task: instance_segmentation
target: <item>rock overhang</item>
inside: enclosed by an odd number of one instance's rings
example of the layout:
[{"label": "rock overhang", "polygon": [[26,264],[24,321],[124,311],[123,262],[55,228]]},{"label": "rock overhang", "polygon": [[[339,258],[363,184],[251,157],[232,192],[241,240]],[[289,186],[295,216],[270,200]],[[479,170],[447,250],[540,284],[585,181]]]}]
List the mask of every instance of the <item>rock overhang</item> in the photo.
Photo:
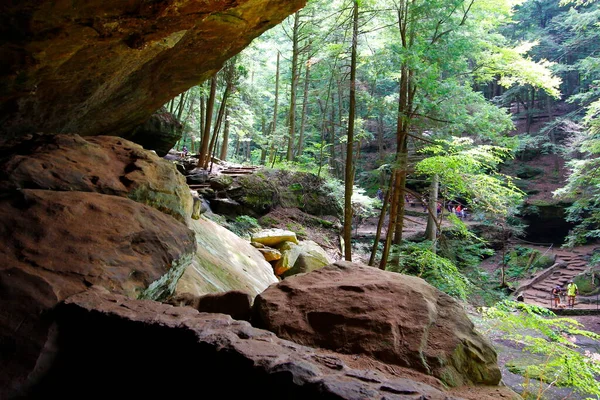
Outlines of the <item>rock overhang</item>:
[{"label": "rock overhang", "polygon": [[242,50],[255,38],[303,6],[307,0],[240,0],[218,1],[190,0],[140,1],[32,1],[4,3],[0,8],[0,55],[3,60],[0,77],[0,140],[35,132],[58,133],[76,133],[83,136],[106,134],[123,135],[147,120],[157,109],[172,97],[205,80],[220,69],[225,61]]}]

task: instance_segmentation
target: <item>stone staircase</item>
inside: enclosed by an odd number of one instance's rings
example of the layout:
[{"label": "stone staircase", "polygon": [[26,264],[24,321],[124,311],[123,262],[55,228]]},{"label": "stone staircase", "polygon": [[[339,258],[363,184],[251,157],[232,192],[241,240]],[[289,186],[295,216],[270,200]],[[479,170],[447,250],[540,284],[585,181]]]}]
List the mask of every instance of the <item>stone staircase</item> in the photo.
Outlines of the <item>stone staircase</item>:
[{"label": "stone staircase", "polygon": [[[524,302],[549,308],[553,308],[551,292],[552,288],[558,285],[566,289],[568,281],[583,272],[587,267],[590,254],[584,251],[578,250],[571,250],[559,249],[554,251],[556,258],[553,266],[539,273],[528,281],[522,283],[515,293],[518,296],[522,296]],[[588,308],[593,306],[587,302],[576,302],[575,308]],[[560,300],[562,304],[566,304],[566,296]],[[594,309],[597,306],[593,305]]]}]

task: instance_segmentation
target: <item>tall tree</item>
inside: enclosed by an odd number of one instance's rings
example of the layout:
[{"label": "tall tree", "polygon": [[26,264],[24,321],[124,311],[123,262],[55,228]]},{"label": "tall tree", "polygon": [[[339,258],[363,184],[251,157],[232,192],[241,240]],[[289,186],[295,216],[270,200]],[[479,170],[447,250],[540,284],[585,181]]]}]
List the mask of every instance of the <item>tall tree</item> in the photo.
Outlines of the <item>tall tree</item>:
[{"label": "tall tree", "polygon": [[211,79],[210,93],[207,102],[206,113],[206,117],[204,126],[204,130],[201,141],[198,163],[198,167],[202,168],[206,168],[208,157],[208,153],[210,138],[210,130],[212,121],[212,117],[214,106],[216,94],[217,82],[217,74],[215,73]]},{"label": "tall tree", "polygon": [[291,162],[293,158],[293,153],[295,129],[296,109],[296,104],[298,77],[299,39],[300,11],[299,11],[294,14],[294,19],[292,31],[292,50],[291,73],[290,100],[288,119],[288,139],[287,154],[286,159]]},{"label": "tall tree", "polygon": [[350,72],[350,82],[349,105],[346,155],[345,178],[344,215],[344,252],[345,260],[352,261],[352,217],[353,213],[352,206],[352,199],[354,180],[354,132],[356,105],[356,76],[357,58],[358,36],[359,12],[359,4],[358,0],[354,0],[353,3],[351,59]]}]

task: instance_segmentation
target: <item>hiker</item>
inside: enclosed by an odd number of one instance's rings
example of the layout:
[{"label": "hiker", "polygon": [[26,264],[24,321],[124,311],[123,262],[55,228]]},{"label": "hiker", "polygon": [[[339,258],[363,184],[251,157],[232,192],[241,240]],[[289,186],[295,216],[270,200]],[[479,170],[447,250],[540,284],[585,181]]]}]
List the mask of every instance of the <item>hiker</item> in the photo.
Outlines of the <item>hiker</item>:
[{"label": "hiker", "polygon": [[383,192],[381,188],[380,187],[377,191],[377,197],[380,201],[384,201],[383,200],[384,195]]},{"label": "hiker", "polygon": [[569,280],[569,282],[567,286],[567,302],[569,307],[573,309],[575,302],[575,298],[578,293],[578,289],[577,285],[572,281],[574,280]]},{"label": "hiker", "polygon": [[555,308],[559,308],[560,304],[560,296],[563,291],[562,287],[559,284],[552,289],[552,294],[554,302],[554,306]]},{"label": "hiker", "polygon": [[188,153],[188,150],[186,146],[184,145],[182,149],[182,155],[185,157],[187,157]]},{"label": "hiker", "polygon": [[458,204],[455,209],[456,216],[460,218],[462,218],[463,217],[462,206],[461,204]]}]

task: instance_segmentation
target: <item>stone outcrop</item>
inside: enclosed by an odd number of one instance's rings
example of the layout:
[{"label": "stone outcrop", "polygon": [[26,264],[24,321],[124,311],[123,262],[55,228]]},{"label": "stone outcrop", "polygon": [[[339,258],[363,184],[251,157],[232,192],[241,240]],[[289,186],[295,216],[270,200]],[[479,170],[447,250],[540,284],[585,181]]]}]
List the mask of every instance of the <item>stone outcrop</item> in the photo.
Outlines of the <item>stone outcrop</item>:
[{"label": "stone outcrop", "polygon": [[[98,285],[130,297],[160,298],[170,294],[174,290],[176,282],[190,262],[195,250],[193,232],[173,218],[152,208],[125,198],[96,193],[24,189],[4,194],[0,199],[0,339],[2,355],[2,373],[0,377],[0,387],[7,389],[23,381],[33,368],[44,345],[50,324],[48,315],[58,302],[93,285]],[[5,398],[0,388],[0,399]]]},{"label": "stone outcrop", "polygon": [[342,215],[341,203],[326,186],[326,181],[314,174],[309,173],[278,170],[262,169],[253,173],[235,177],[225,176],[210,179],[206,181],[214,192],[206,197],[211,203],[211,208],[217,213],[226,215],[233,218],[240,215],[250,215],[256,218],[266,215],[278,207],[295,208],[314,216],[332,216],[337,217]]},{"label": "stone outcrop", "polygon": [[83,138],[77,135],[37,135],[28,140],[21,141],[13,149],[12,154],[0,162],[0,174],[7,178],[0,182],[0,191],[8,191],[18,189],[40,189],[58,191],[76,191],[93,192],[125,197],[149,205],[178,219],[184,221],[191,216],[192,206],[192,198],[184,178],[171,163],[146,150],[134,143],[117,137],[105,136]]},{"label": "stone outcrop", "polygon": [[291,242],[297,244],[298,240],[295,232],[290,231],[288,230],[278,229],[268,229],[262,230],[251,235],[251,242],[259,243],[266,246],[272,247],[276,247],[286,242]]},{"label": "stone outcrop", "polygon": [[263,291],[270,285],[278,281],[274,274],[271,266],[264,258],[260,252],[247,241],[205,217],[201,216],[199,220],[191,220],[188,225],[195,233],[197,244],[197,250],[192,262],[178,283],[176,293],[189,293],[197,295],[234,290],[240,290],[254,297]]},{"label": "stone outcrop", "polygon": [[80,398],[84,392],[94,398],[187,398],[191,392],[203,397],[242,398],[279,399],[378,399],[401,400],[424,398],[431,400],[456,400],[460,398],[445,393],[439,383],[426,384],[415,380],[418,375],[391,378],[377,371],[351,368],[336,354],[303,346],[278,338],[270,332],[254,328],[244,321],[235,321],[223,314],[202,314],[188,307],[175,307],[150,301],[136,301],[95,288],[70,298],[55,313],[56,323],[42,357],[28,384],[20,389],[29,398]]},{"label": "stone outcrop", "polygon": [[156,112],[144,123],[136,128],[131,133],[122,135],[123,138],[133,141],[147,149],[154,150],[158,156],[163,157],[168,154],[182,136],[183,125],[174,116],[163,108]]},{"label": "stone outcrop", "polygon": [[333,262],[323,248],[313,241],[303,241],[296,245],[292,245],[290,249],[284,253],[282,258],[278,260],[275,266],[275,272],[279,271],[283,271],[280,275],[284,278],[301,273],[307,273],[323,267]]},{"label": "stone outcrop", "polygon": [[0,127],[0,139],[35,132],[58,133],[75,133],[82,136],[99,135],[125,135],[144,122],[169,99],[211,76],[221,68],[225,61],[245,48],[254,38],[275,25],[304,5],[306,0],[238,0],[234,1],[170,0],[155,2],[140,1],[94,0],[76,4],[68,1],[24,1],[4,3],[0,6],[0,36],[7,39],[0,44],[0,53],[3,63],[0,73],[0,113],[3,117]]},{"label": "stone outcrop", "polygon": [[338,262],[311,273],[289,277],[257,296],[254,303],[253,324],[271,331],[283,338],[305,345],[320,347],[347,354],[366,355],[384,362],[414,369],[437,377],[450,386],[458,386],[470,383],[496,386],[502,377],[497,364],[497,355],[486,339],[478,334],[462,308],[456,301],[419,278],[388,272],[354,263]]}]

